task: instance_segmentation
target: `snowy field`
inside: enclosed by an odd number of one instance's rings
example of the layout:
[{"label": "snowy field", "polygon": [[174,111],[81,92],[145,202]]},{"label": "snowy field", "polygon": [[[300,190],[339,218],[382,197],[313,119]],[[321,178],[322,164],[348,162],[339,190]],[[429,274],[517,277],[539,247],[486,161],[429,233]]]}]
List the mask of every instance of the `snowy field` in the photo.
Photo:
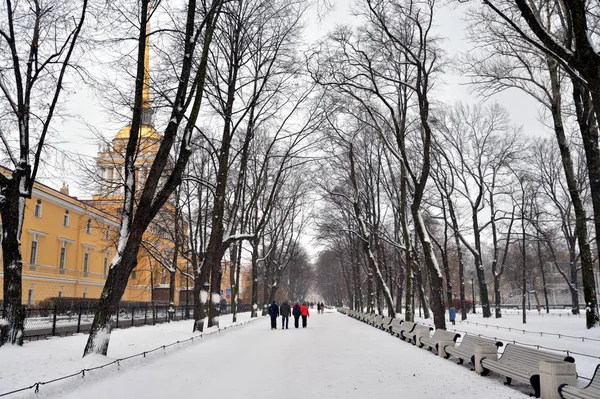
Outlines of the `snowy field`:
[{"label": "snowy field", "polygon": [[[221,331],[190,342],[182,343],[100,369],[40,387],[37,395],[31,390],[7,398],[147,398],[223,396],[230,398],[259,397],[263,399],[295,398],[299,399],[389,397],[418,398],[527,398],[532,389],[518,382],[514,387],[504,387],[501,376],[480,377],[466,366],[436,356],[379,330],[336,312],[327,312],[323,315],[311,314],[307,329],[270,330],[268,317],[248,322],[249,314],[242,314],[240,320],[245,326],[222,328],[231,324],[230,315],[222,318]],[[23,348],[7,347],[0,348],[0,395],[5,392],[74,373],[191,337],[191,321],[113,331],[108,358],[99,356],[81,358],[86,339],[85,335],[66,337],[28,343]],[[534,311],[525,327],[520,322],[520,315],[508,315],[500,320],[482,319],[480,314],[468,316],[470,324],[457,322],[456,329],[485,335],[599,356],[600,342],[539,334],[546,333],[600,339],[600,329],[586,331],[583,318],[561,316],[539,316]],[[589,377],[600,360],[575,355],[578,373]],[[537,333],[522,333],[523,328]],[[496,325],[512,330],[496,329]],[[489,324],[476,326],[474,322]]]}]

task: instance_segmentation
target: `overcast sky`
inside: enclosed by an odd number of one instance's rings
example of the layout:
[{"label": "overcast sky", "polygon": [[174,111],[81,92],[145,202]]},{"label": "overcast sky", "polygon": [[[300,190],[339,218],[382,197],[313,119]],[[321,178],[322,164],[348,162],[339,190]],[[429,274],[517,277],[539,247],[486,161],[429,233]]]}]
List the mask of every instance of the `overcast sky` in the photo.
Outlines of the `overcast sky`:
[{"label": "overcast sky", "polygon": [[[68,93],[69,99],[68,108],[73,117],[61,122],[56,121],[60,136],[60,147],[73,154],[80,154],[85,157],[94,157],[97,152],[97,140],[89,125],[110,139],[122,127],[120,123],[115,123],[103,110],[91,90],[87,89],[83,84],[79,84],[76,88]],[[464,27],[461,17],[468,6],[482,6],[478,3],[470,5],[451,1],[454,7],[440,5],[436,18],[436,33],[445,38],[444,46],[448,57],[454,57],[463,52],[468,51],[470,45],[465,38]],[[522,125],[526,134],[540,135],[544,130],[538,119],[539,108],[534,101],[516,89],[496,95],[493,99],[508,109],[514,123]],[[316,10],[312,11],[308,17],[306,33],[306,42],[312,44],[336,26],[342,24],[354,24],[359,21],[351,14],[350,0],[332,0],[336,7],[322,19],[318,18]],[[450,103],[457,101],[463,101],[472,103],[482,101],[470,93],[467,82],[452,70],[448,70],[443,77],[443,82],[438,86],[435,101]],[[55,188],[59,188],[63,180],[69,184],[73,196],[88,197],[92,194],[85,192],[77,182],[82,177],[77,174],[74,166],[66,159],[63,164],[65,172],[45,173],[39,180]]]}]

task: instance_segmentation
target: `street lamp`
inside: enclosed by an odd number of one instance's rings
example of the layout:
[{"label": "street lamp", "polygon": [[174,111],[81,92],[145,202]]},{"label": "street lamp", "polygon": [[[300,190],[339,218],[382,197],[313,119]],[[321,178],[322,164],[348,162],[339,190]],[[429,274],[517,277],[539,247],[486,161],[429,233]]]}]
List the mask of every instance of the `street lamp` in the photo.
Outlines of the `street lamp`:
[{"label": "street lamp", "polygon": [[472,293],[472,313],[475,314],[476,314],[475,300],[474,293],[474,278],[472,275],[471,279]]}]

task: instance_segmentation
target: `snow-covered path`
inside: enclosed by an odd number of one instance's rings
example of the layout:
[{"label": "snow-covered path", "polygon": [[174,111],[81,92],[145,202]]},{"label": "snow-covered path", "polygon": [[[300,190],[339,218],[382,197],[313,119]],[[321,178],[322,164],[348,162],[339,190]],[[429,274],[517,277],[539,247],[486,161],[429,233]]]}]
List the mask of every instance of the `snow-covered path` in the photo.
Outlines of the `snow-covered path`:
[{"label": "snow-covered path", "polygon": [[498,378],[480,377],[466,367],[457,365],[452,361],[443,359],[341,314],[333,312],[322,315],[312,314],[306,329],[293,329],[293,318],[289,330],[270,330],[267,318],[201,343],[188,346],[163,357],[141,363],[95,381],[80,385],[61,397],[70,399],[210,397],[278,399],[283,398],[374,398],[393,397],[416,398],[517,398],[526,397],[518,390],[503,386]]}]

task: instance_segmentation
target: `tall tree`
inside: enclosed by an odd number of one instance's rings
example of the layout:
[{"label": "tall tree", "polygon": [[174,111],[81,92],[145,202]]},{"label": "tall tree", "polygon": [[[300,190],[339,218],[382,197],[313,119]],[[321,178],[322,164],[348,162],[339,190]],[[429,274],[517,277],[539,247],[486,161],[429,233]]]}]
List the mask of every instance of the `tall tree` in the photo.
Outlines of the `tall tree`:
[{"label": "tall tree", "polygon": [[3,154],[13,166],[13,171],[5,170],[0,173],[0,215],[2,219],[3,293],[3,318],[0,322],[0,347],[6,343],[22,345],[25,315],[25,311],[22,305],[22,256],[20,244],[26,200],[31,197],[34,183],[38,173],[49,133],[52,129],[52,123],[59,106],[62,92],[66,85],[67,72],[72,66],[72,57],[80,40],[82,30],[88,10],[88,0],[72,2],[34,0],[27,2],[7,0],[0,5],[0,13],[4,16],[0,22],[0,103],[4,111],[0,127],[0,139],[3,144]]},{"label": "tall tree", "polygon": [[[202,103],[210,45],[224,0],[201,1],[199,5],[193,0],[188,1],[185,13],[185,29],[180,29],[183,46],[180,57],[177,88],[174,92],[169,118],[158,149],[140,193],[137,191],[135,161],[142,123],[146,121],[143,115],[148,108],[144,107],[144,94],[147,84],[145,63],[147,48],[147,27],[150,16],[149,11],[150,0],[141,0],[139,12],[139,29],[134,103],[130,134],[124,158],[125,164],[125,182],[121,224],[116,255],[111,262],[110,269],[98,306],[84,352],[84,356],[93,353],[106,355],[108,348],[112,327],[111,318],[118,309],[118,304],[124,292],[130,275],[137,263],[137,255],[142,242],[144,232],[180,183],[192,151],[192,138]],[[178,139],[180,140],[179,149],[176,160],[172,161],[171,150]],[[179,127],[185,119],[183,132],[179,134]],[[139,200],[135,208],[135,199],[139,194]]]}]

